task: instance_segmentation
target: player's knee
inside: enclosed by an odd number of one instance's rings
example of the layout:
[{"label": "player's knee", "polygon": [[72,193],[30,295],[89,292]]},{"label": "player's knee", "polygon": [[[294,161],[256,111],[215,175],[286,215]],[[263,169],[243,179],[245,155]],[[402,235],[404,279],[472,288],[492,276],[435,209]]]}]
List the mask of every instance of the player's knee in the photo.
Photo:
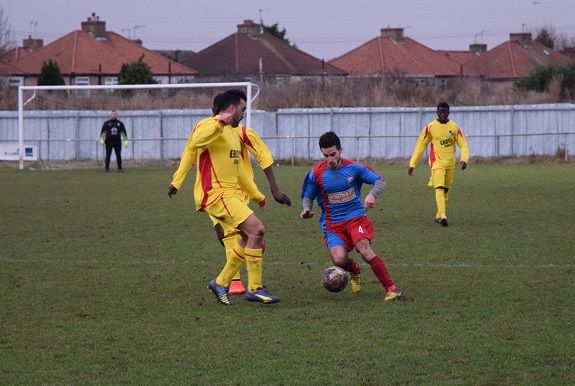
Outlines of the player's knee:
[{"label": "player's knee", "polygon": [[437,190],[444,190],[446,189],[442,186],[438,186],[434,188]]},{"label": "player's knee", "polygon": [[265,227],[262,222],[260,225],[256,230],[258,238],[262,238],[262,240],[265,233]]},{"label": "player's knee", "polygon": [[372,260],[375,255],[374,251],[370,248],[372,247],[363,247],[365,248],[357,249],[357,250],[364,261],[368,263]]},{"label": "player's knee", "polygon": [[258,239],[263,239],[265,232],[265,227],[262,222],[254,222],[253,224],[249,224],[251,225],[247,231],[248,235],[253,238]]},{"label": "player's knee", "polygon": [[348,260],[347,256],[343,255],[333,255],[332,253],[332,260],[334,264],[338,266],[343,267],[347,266]]}]

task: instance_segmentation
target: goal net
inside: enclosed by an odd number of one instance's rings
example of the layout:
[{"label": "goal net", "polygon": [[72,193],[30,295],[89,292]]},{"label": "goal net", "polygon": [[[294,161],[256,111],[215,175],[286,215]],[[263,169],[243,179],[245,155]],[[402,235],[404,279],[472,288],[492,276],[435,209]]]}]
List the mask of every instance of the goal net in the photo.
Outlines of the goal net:
[{"label": "goal net", "polygon": [[[125,124],[129,143],[121,152],[123,164],[127,167],[159,163],[169,163],[179,158],[192,128],[196,122],[212,114],[211,110],[213,99],[216,95],[230,89],[239,89],[245,92],[248,98],[244,124],[251,126],[251,110],[259,92],[259,86],[249,82],[232,82],[228,83],[194,83],[172,84],[89,86],[20,86],[18,93],[18,130],[11,143],[15,147],[20,169],[24,169],[24,163],[47,169],[88,168],[104,166],[105,147],[99,143],[100,133],[104,122],[111,118],[111,111],[117,111],[118,119]],[[111,168],[115,163],[115,153],[111,154]],[[11,140],[2,139],[5,144]]]}]

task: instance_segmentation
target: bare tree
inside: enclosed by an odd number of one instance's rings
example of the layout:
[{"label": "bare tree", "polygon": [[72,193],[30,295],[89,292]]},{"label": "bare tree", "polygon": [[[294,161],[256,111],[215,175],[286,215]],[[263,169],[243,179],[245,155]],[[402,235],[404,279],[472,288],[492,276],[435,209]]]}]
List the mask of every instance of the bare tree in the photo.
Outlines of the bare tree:
[{"label": "bare tree", "polygon": [[14,37],[14,32],[12,29],[7,17],[4,12],[4,9],[2,5],[0,5],[0,59],[11,49],[17,44]]},{"label": "bare tree", "polygon": [[568,48],[575,47],[575,35],[569,35],[563,32],[558,32],[556,28],[551,24],[546,24],[542,27],[537,28],[534,30],[535,36],[535,40],[544,45],[554,50],[559,51]]},{"label": "bare tree", "polygon": [[558,36],[555,28],[551,25],[546,25],[536,29],[536,36],[535,41],[536,41],[551,49],[554,49],[557,41]]},{"label": "bare tree", "polygon": [[556,49],[559,50],[567,49],[575,47],[575,35],[570,36],[566,33],[560,33],[557,35],[556,42]]}]

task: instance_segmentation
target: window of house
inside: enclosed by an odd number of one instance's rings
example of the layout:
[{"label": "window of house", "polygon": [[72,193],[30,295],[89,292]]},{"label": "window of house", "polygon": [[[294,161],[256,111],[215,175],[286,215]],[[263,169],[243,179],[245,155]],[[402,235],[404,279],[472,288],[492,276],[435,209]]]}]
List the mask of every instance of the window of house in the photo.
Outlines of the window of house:
[{"label": "window of house", "polygon": [[19,78],[9,78],[8,82],[8,86],[11,87],[15,87],[22,86],[23,84],[23,79]]},{"label": "window of house", "polygon": [[80,76],[75,78],[76,85],[90,85],[90,81],[89,77],[84,76]]},{"label": "window of house", "polygon": [[118,77],[105,77],[105,85],[117,85],[118,83]]},{"label": "window of house", "polygon": [[[89,77],[83,76],[79,76],[75,78],[75,84],[79,86],[90,85],[90,81]],[[86,90],[77,90],[77,94],[80,95],[89,96],[90,94],[90,90],[84,89]]]}]

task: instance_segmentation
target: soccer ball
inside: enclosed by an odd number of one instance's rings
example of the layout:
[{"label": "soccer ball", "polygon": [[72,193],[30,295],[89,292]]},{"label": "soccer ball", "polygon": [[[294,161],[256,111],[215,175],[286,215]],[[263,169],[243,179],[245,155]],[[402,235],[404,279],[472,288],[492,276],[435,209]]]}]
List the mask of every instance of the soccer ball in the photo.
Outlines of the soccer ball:
[{"label": "soccer ball", "polygon": [[348,276],[345,270],[337,266],[331,266],[323,271],[322,278],[322,284],[324,288],[331,292],[339,292],[343,290],[347,286],[348,280]]}]

